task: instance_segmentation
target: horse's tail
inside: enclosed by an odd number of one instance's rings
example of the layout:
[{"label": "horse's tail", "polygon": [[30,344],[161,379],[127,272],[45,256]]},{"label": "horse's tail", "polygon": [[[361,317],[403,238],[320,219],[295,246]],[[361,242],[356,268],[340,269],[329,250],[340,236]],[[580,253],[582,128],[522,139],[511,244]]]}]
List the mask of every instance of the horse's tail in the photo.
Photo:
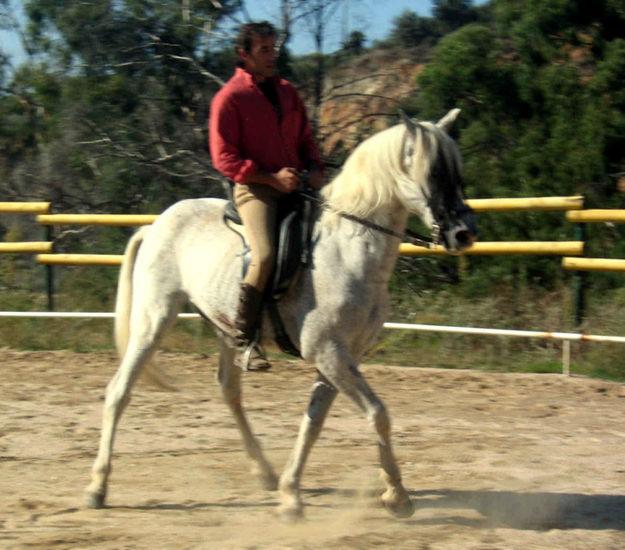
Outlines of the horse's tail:
[{"label": "horse's tail", "polygon": [[[133,293],[133,276],[137,255],[150,226],[145,226],[138,230],[131,238],[126,247],[119,275],[115,311],[114,337],[118,355],[121,360],[126,352],[130,335],[130,318],[132,309]],[[173,391],[177,389],[166,374],[160,370],[151,359],[142,371],[144,379],[162,389]]]},{"label": "horse's tail", "polygon": [[133,291],[132,282],[134,269],[138,252],[147,231],[147,227],[142,227],[131,238],[126,247],[119,274],[115,311],[114,335],[117,352],[120,359],[124,356],[127,348],[129,337],[129,330]]}]

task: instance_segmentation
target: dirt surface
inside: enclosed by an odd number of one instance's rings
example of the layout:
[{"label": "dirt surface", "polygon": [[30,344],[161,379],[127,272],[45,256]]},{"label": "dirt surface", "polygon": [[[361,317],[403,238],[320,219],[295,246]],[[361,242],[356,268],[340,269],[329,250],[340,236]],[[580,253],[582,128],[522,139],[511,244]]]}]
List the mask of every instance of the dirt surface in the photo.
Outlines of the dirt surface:
[{"label": "dirt surface", "polygon": [[[77,354],[66,352],[18,352],[2,349],[0,387],[0,548],[151,548],[276,548],[537,549],[625,549],[625,385],[552,375],[523,375],[367,366],[362,371],[386,403],[393,419],[395,445],[406,485],[417,507],[412,519],[394,520],[376,502],[381,489],[374,440],[367,422],[351,403],[339,395],[304,475],[305,521],[294,525],[283,523],[276,515],[277,494],[263,491],[249,470],[238,435],[215,382],[215,358],[167,354],[159,359],[176,378],[179,393],[165,393],[140,384],[123,418],[117,441],[107,509],[91,510],[83,507],[83,492],[96,451],[104,387],[117,366],[113,354]],[[293,442],[314,376],[312,368],[298,363],[278,362],[270,373],[244,375],[245,400],[252,423],[276,469],[283,467]]]}]

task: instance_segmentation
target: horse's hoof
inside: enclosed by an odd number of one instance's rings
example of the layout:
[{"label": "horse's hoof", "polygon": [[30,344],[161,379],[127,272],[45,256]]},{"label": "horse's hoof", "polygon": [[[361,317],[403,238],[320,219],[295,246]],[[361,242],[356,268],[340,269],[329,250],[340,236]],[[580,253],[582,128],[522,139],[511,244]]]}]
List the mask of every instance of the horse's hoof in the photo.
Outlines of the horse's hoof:
[{"label": "horse's hoof", "polygon": [[278,510],[279,515],[282,520],[288,523],[296,523],[304,520],[304,511],[303,507],[301,503],[290,505],[281,505]]},{"label": "horse's hoof", "polygon": [[277,490],[278,486],[278,478],[275,473],[272,467],[267,463],[265,467],[261,467],[258,463],[254,463],[251,468],[251,473],[258,478],[261,484],[264,489],[269,491],[273,491]]},{"label": "horse's hoof", "polygon": [[382,497],[382,502],[386,509],[394,516],[398,518],[406,518],[411,517],[414,513],[415,508],[409,496],[406,494],[398,498],[394,490],[390,496],[386,492]]},{"label": "horse's hoof", "polygon": [[97,491],[96,493],[86,492],[86,504],[88,508],[97,509],[101,509],[105,507],[106,492],[98,493]]},{"label": "horse's hoof", "polygon": [[268,491],[276,491],[278,487],[278,478],[274,472],[270,471],[259,475],[260,480],[263,488]]}]

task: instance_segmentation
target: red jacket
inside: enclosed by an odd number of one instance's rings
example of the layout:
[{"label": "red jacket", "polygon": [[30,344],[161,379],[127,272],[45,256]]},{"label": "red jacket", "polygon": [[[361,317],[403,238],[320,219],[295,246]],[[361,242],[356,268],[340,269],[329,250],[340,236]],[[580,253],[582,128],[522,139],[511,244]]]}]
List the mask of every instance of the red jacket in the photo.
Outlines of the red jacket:
[{"label": "red jacket", "polygon": [[220,173],[238,183],[244,183],[247,177],[257,170],[272,173],[288,166],[301,171],[310,168],[312,163],[321,166],[319,153],[313,139],[305,108],[296,90],[288,81],[276,77],[275,82],[282,112],[281,121],[269,101],[257,86],[252,75],[240,67],[212,100],[209,122],[209,144],[213,164]]}]

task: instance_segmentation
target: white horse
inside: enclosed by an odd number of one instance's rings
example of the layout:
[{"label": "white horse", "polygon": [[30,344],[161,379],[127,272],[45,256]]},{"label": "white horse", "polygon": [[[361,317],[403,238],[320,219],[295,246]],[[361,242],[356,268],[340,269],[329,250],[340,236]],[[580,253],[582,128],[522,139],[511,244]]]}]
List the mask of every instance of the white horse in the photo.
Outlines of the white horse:
[{"label": "white horse", "polygon": [[[104,507],[115,429],[130,396],[131,387],[153,353],[163,332],[176,316],[182,301],[189,300],[216,328],[220,342],[218,377],[225,399],[235,419],[254,470],[268,490],[279,488],[283,515],[296,518],[304,513],[299,484],[306,460],[338,390],[353,400],[366,414],[377,433],[382,475],[387,487],[381,501],[395,515],[405,517],[413,514],[413,505],[401,481],[400,472],[391,448],[389,415],[358,369],[359,362],[382,328],[387,312],[388,286],[409,213],[417,213],[428,226],[439,228],[446,247],[453,251],[467,247],[475,240],[469,213],[462,196],[460,155],[455,143],[445,132],[460,112],[455,108],[436,124],[405,119],[403,123],[383,131],[362,142],[349,157],[340,173],[321,193],[326,205],[313,229],[312,265],[302,271],[278,305],[287,333],[306,361],[315,365],[318,375],[293,451],[279,482],[249,425],[241,403],[240,370],[233,366],[234,352],[228,331],[235,313],[242,269],[241,240],[223,221],[225,201],[212,198],[181,201],[165,211],[152,226],[141,229],[129,240],[120,274],[116,311],[116,340],[122,360],[119,369],[107,387],[99,451],[92,470],[92,481],[86,490],[89,507]],[[355,221],[354,217],[389,228],[395,235],[384,233]],[[270,344],[273,338],[271,323],[264,319],[262,341]]]}]

